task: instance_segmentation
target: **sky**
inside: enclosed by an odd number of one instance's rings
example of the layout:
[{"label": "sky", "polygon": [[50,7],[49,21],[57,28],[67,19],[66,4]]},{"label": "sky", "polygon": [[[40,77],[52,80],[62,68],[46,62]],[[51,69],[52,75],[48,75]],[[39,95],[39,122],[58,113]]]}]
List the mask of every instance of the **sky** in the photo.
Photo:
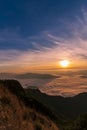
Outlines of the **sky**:
[{"label": "sky", "polygon": [[41,70],[60,69],[59,62],[59,61],[64,60],[69,60],[71,64],[68,68],[83,69],[87,69],[87,0],[0,0],[0,71],[3,72],[27,72],[35,70]]}]

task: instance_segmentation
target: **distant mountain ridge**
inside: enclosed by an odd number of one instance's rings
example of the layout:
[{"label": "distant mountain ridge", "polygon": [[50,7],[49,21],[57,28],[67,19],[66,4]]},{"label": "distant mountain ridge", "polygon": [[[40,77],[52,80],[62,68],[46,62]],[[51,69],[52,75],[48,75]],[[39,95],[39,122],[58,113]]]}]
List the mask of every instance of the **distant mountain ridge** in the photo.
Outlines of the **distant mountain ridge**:
[{"label": "distant mountain ridge", "polygon": [[50,74],[46,74],[34,73],[25,73],[23,74],[19,74],[15,77],[18,78],[24,79],[31,78],[41,78],[45,79],[54,78],[58,78],[59,76],[54,75]]},{"label": "distant mountain ridge", "polygon": [[55,75],[51,74],[47,74],[35,73],[24,73],[20,74],[12,73],[0,73],[0,79],[4,79],[7,78],[5,79],[12,78],[17,78],[21,79],[34,78],[40,78],[44,79],[55,78],[59,78],[60,76]]}]

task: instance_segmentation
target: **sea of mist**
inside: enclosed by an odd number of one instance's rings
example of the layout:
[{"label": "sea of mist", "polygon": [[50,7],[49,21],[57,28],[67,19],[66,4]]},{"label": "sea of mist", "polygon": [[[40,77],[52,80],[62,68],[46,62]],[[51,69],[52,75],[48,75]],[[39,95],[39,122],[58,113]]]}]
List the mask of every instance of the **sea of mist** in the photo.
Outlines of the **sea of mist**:
[{"label": "sea of mist", "polygon": [[57,96],[60,95],[66,97],[68,97],[76,95],[83,92],[87,92],[87,70],[61,70],[59,71],[55,71],[51,73],[51,75],[55,75],[58,77],[52,78],[37,78],[39,77],[35,78],[15,78],[15,74],[3,74],[3,77],[0,73],[0,78],[7,79],[13,79],[11,78],[18,80],[24,88],[26,88],[39,89],[40,91],[49,95]]}]

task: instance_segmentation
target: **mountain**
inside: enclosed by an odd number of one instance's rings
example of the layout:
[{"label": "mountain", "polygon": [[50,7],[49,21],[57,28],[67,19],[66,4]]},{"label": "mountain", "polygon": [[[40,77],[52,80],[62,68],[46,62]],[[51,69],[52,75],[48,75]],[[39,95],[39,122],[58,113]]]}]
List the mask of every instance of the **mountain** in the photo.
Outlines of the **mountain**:
[{"label": "mountain", "polygon": [[40,92],[40,91],[36,89],[37,90],[33,89],[35,90],[31,89],[27,89],[25,90],[28,96],[30,97],[30,96],[36,99],[47,106],[49,106],[47,107],[51,109],[51,112],[52,110],[55,114],[56,115],[62,115],[67,118],[71,119],[72,117],[72,119],[77,117],[79,114],[87,112],[87,101],[86,103],[87,99],[87,93],[82,93],[77,95],[73,97],[65,97],[67,98],[60,96],[49,96],[45,94]]},{"label": "mountain", "polygon": [[59,130],[57,125],[54,122],[54,120],[57,120],[56,116],[54,116],[48,108],[47,108],[42,104],[38,102],[32,98],[27,98],[27,96],[24,90],[18,81],[14,80],[0,80],[0,130]]},{"label": "mountain", "polygon": [[45,79],[56,78],[60,78],[60,76],[58,76],[50,74],[46,74],[34,73],[25,73],[21,74],[11,73],[0,73],[0,79],[12,79],[10,78],[15,79],[13,78],[18,79],[27,79],[38,78]]},{"label": "mountain", "polygon": [[49,74],[45,74],[33,73],[26,73],[22,74],[18,74],[17,76],[14,77],[20,79],[25,79],[38,78],[47,79],[54,78],[58,78],[59,76]]},{"label": "mountain", "polygon": [[16,77],[17,74],[13,73],[0,73],[0,79],[14,79],[12,78]]},{"label": "mountain", "polygon": [[[49,96],[43,93],[42,93],[38,90],[27,89],[23,89],[19,82],[15,80],[0,80],[0,130],[87,130],[87,112],[86,114],[87,106],[86,100],[87,98],[87,93],[82,93],[73,97],[67,98],[66,98],[59,96]],[[75,117],[75,119],[73,120],[67,118],[74,117]]]}]

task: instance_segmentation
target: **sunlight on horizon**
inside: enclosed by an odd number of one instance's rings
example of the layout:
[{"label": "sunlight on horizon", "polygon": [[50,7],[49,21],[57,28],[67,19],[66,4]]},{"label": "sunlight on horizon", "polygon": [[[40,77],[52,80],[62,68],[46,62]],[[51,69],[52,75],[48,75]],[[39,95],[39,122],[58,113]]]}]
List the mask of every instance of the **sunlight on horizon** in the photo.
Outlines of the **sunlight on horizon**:
[{"label": "sunlight on horizon", "polygon": [[70,61],[68,60],[61,60],[59,63],[59,65],[63,68],[68,68],[70,65]]}]

